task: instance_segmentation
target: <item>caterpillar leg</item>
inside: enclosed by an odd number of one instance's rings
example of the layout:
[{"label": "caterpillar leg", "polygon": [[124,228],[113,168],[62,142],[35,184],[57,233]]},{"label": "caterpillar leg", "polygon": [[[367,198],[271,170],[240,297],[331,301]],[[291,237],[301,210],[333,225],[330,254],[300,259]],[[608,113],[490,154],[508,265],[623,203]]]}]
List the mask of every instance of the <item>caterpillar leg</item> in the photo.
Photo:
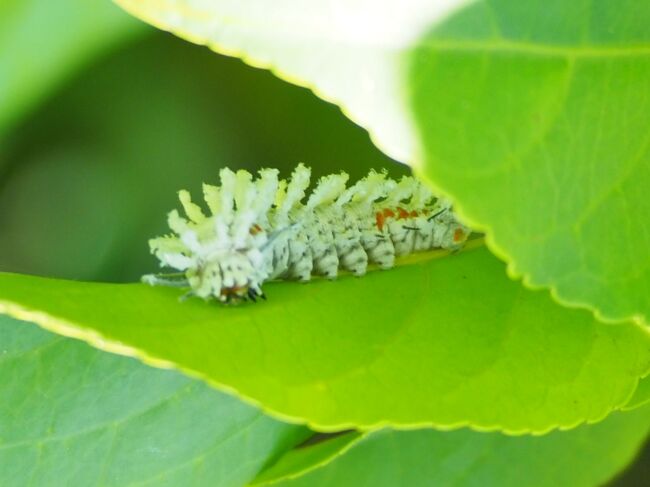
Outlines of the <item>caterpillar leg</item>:
[{"label": "caterpillar leg", "polygon": [[141,281],[146,284],[153,286],[157,286],[178,287],[182,288],[185,287],[191,287],[188,281],[185,277],[183,273],[178,273],[176,274],[149,274],[142,276]]},{"label": "caterpillar leg", "polygon": [[179,301],[182,302],[186,301],[189,298],[196,296],[196,294],[191,290],[179,297]]}]

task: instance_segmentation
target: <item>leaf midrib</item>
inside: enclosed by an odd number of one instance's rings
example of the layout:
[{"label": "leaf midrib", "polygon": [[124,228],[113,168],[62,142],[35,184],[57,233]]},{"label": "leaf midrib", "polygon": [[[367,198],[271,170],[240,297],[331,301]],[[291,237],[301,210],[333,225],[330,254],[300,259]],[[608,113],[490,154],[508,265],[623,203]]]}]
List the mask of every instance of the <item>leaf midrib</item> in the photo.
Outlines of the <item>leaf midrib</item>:
[{"label": "leaf midrib", "polygon": [[503,39],[433,39],[419,42],[418,48],[425,48],[438,51],[452,51],[506,53],[532,55],[542,57],[587,58],[643,57],[650,57],[650,44],[634,44],[618,46],[601,46],[597,47],[585,45],[570,45],[560,44],[556,45]]}]

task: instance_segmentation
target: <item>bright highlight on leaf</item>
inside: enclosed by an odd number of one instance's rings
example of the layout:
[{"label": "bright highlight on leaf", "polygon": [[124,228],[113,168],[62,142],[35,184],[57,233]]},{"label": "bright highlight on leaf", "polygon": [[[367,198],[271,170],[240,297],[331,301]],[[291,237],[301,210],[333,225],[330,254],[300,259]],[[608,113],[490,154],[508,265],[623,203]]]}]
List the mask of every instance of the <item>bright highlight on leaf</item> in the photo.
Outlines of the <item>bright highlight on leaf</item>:
[{"label": "bright highlight on leaf", "polygon": [[323,177],[306,198],[312,171],[300,163],[288,181],[278,179],[278,170],[262,169],[255,181],[249,172],[241,170],[236,173],[226,168],[220,171],[221,187],[204,185],[204,198],[212,215],[206,216],[201,208],[192,202],[189,193],[183,190],[178,194],[188,219],[174,210],[169,214],[168,223],[175,234],[150,240],[150,248],[163,265],[182,271],[174,278],[164,275],[144,275],[143,281],[153,285],[191,286],[190,294],[205,298],[216,298],[224,302],[263,298],[262,285],[265,281],[277,279],[309,281],[313,273],[333,280],[340,268],[358,277],[365,274],[370,263],[384,270],[393,267],[396,257],[434,249],[459,250],[470,235],[470,230],[457,221],[447,200],[437,198],[418,180],[406,176],[397,182],[375,171],[346,189],[348,174],[342,173]]},{"label": "bright highlight on leaf", "polygon": [[140,19],[195,43],[206,45],[218,53],[240,57],[250,65],[269,69],[286,81],[312,89],[320,97],[339,105],[349,118],[368,130],[376,145],[392,158],[407,163],[412,157],[417,142],[404,95],[403,79],[407,74],[406,54],[414,43],[433,25],[441,22],[474,0],[409,0],[400,2],[364,0],[284,0],[271,6],[263,0],[114,0],[122,7]]}]

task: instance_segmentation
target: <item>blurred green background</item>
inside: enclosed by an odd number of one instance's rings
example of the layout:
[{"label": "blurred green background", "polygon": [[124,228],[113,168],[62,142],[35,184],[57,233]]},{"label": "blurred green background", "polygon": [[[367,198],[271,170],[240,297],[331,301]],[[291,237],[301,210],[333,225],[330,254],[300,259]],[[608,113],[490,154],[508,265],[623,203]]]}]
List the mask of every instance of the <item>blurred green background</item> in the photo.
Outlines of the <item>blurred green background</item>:
[{"label": "blurred green background", "polygon": [[[86,60],[74,63],[66,59],[69,72],[48,97],[34,91],[30,84],[3,83],[3,90],[14,90],[2,99],[38,97],[41,103],[25,103],[21,121],[5,127],[1,135],[0,266],[2,270],[88,280],[133,281],[156,265],[148,253],[147,238],[166,232],[165,214],[177,205],[176,191],[186,187],[199,197],[201,182],[218,182],[218,169],[223,166],[256,170],[264,166],[280,168],[286,176],[300,160],[313,167],[315,176],[344,169],[355,179],[372,167],[386,167],[395,175],[407,172],[405,167],[386,158],[371,144],[366,132],[347,120],[335,106],[322,102],[308,91],[280,81],[268,72],[251,68],[236,59],[223,57],[138,23],[110,3],[96,1],[109,6],[114,20],[102,25],[105,43],[90,57],[87,51],[75,53]],[[32,59],[23,66],[17,59],[6,67],[3,77],[20,78],[15,70],[31,69]]]},{"label": "blurred green background", "polygon": [[[140,23],[106,0],[2,0],[0,7],[0,270],[86,280],[133,281],[157,268],[148,251],[147,238],[166,232],[165,213],[177,206],[176,191],[186,187],[199,197],[201,182],[217,182],[219,167],[244,168],[279,167],[285,177],[300,160],[313,167],[315,176],[344,169],[357,179],[371,168],[387,168],[394,177],[408,172],[407,168],[390,160],[373,147],[366,132],[346,119],[337,107],[321,101],[307,90],[287,84],[267,72],[248,67],[239,60],[223,57]],[[650,449],[614,485],[643,485],[643,479],[650,478]]]}]

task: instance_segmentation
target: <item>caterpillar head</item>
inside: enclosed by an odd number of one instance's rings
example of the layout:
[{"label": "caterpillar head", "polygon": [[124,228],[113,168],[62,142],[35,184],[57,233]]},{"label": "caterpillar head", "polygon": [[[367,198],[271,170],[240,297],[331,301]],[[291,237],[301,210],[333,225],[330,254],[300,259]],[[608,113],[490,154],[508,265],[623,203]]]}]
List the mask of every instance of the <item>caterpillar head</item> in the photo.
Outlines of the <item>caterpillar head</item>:
[{"label": "caterpillar head", "polygon": [[[234,241],[230,239],[220,240],[210,233],[201,235],[193,228],[186,228],[176,234],[150,240],[151,251],[159,259],[162,266],[179,270],[184,278],[171,285],[185,285],[191,288],[190,294],[207,299],[213,298],[225,302],[235,302],[249,298],[255,300],[257,296],[263,296],[261,285],[268,277],[264,256],[253,242],[246,240]],[[152,284],[168,284],[165,279],[154,275],[145,276],[145,282]]]},{"label": "caterpillar head", "polygon": [[217,252],[205,260],[197,262],[196,266],[189,268],[185,273],[193,294],[206,299],[215,298],[223,302],[228,302],[243,300],[250,298],[255,300],[257,296],[263,296],[261,285],[266,278],[266,274],[262,269],[262,255],[255,249],[243,251],[233,249]]}]

